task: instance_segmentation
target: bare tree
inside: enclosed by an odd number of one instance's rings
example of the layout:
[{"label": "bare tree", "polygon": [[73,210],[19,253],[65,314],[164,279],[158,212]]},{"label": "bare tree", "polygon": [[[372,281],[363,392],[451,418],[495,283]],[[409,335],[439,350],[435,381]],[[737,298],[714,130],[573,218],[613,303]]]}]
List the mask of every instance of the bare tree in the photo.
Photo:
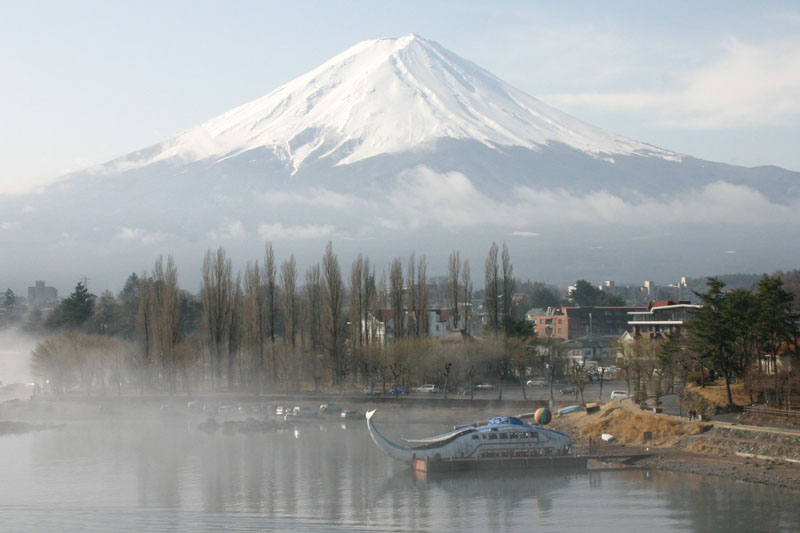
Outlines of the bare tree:
[{"label": "bare tree", "polygon": [[169,256],[165,266],[163,257],[159,256],[154,265],[153,274],[152,292],[153,321],[156,343],[162,366],[170,394],[176,392],[176,375],[177,371],[175,347],[180,341],[181,332],[180,323],[180,297],[177,270],[173,258]]},{"label": "bare tree", "polygon": [[464,310],[462,318],[463,328],[467,334],[471,333],[471,308],[473,285],[471,278],[470,265],[468,260],[464,260],[461,276],[461,283],[462,295],[461,300],[463,304],[462,306]]},{"label": "bare tree", "polygon": [[445,299],[453,317],[453,326],[456,330],[460,329],[460,324],[459,305],[461,294],[460,284],[461,270],[460,252],[456,251],[452,251],[449,257],[448,266],[448,273],[445,291]]},{"label": "bare tree", "polygon": [[145,387],[150,385],[150,377],[155,355],[156,345],[154,329],[153,292],[153,280],[144,272],[140,278],[137,299],[136,330],[136,339],[138,358],[138,365],[140,369],[140,391],[143,392]]},{"label": "bare tree", "polygon": [[362,319],[365,331],[365,340],[367,345],[374,344],[376,336],[376,326],[375,321],[370,319],[370,313],[374,317],[373,308],[375,304],[376,295],[375,274],[374,269],[371,270],[369,258],[366,256],[363,266],[362,282],[363,286],[361,292],[363,301],[362,306]]},{"label": "bare tree", "polygon": [[385,338],[388,320],[387,311],[388,304],[387,299],[387,281],[385,272],[383,270],[377,286],[376,292],[375,311],[374,316],[376,316],[377,321],[383,325],[384,343],[386,343],[386,338]]},{"label": "bare tree", "polygon": [[265,298],[266,302],[267,324],[267,331],[269,339],[269,359],[270,373],[273,378],[276,374],[275,342],[278,313],[277,277],[275,256],[271,242],[267,242],[265,249],[264,267],[262,272]]},{"label": "bare tree", "polygon": [[507,326],[511,323],[512,317],[513,292],[515,287],[515,282],[513,276],[513,267],[511,263],[510,255],[506,243],[503,243],[502,256],[502,295],[503,317],[503,324]]},{"label": "bare tree", "polygon": [[404,325],[404,318],[403,314],[404,310],[403,293],[403,281],[402,264],[399,258],[395,258],[392,263],[390,273],[390,295],[393,318],[394,330],[394,340],[396,341],[403,337]]},{"label": "bare tree", "polygon": [[215,389],[219,387],[221,376],[221,364],[224,357],[227,352],[231,322],[232,290],[233,285],[231,260],[227,258],[225,250],[221,247],[215,252],[208,250],[205,256],[203,266],[203,285],[202,294],[204,318],[204,325],[211,358],[210,362],[212,385]]},{"label": "bare tree", "polygon": [[417,318],[417,336],[422,337],[427,336],[429,331],[428,304],[427,271],[427,266],[426,257],[422,256],[419,260],[417,266],[417,308],[416,312]]},{"label": "bare tree", "polygon": [[305,288],[307,312],[306,312],[311,350],[315,352],[322,348],[323,326],[322,311],[323,301],[322,276],[319,264],[314,264],[306,271],[305,280]]},{"label": "bare tree", "polygon": [[[241,277],[238,273],[231,287],[230,298],[230,324],[227,331],[228,336],[227,343],[228,370],[227,374],[228,386],[228,390],[234,390],[235,382],[234,370],[240,355],[242,323],[242,304],[243,298],[241,286]],[[240,383],[244,381],[243,373],[240,365],[239,369],[240,377]]]},{"label": "bare tree", "polygon": [[418,324],[419,318],[417,314],[418,305],[417,301],[418,295],[416,283],[416,275],[415,254],[412,252],[410,256],[407,271],[407,298],[408,320],[407,328],[409,337],[419,338],[419,329]]},{"label": "bare tree", "polygon": [[363,320],[365,303],[364,292],[364,257],[359,253],[357,258],[353,263],[351,267],[350,280],[350,290],[349,294],[350,298],[349,308],[351,327],[350,331],[352,344],[357,347],[361,347],[368,343],[365,340],[367,323]]},{"label": "bare tree", "polygon": [[332,252],[332,243],[328,242],[323,260],[322,266],[324,305],[326,313],[325,320],[325,326],[326,334],[325,343],[333,365],[335,378],[342,392],[344,388],[344,380],[347,370],[344,349],[344,334],[342,330],[344,286],[337,256]]},{"label": "bare tree", "polygon": [[245,345],[250,355],[250,386],[256,389],[263,387],[267,346],[267,318],[265,292],[262,280],[262,276],[258,261],[252,265],[247,263],[244,279],[243,326]]},{"label": "bare tree", "polygon": [[297,270],[296,263],[293,253],[289,259],[282,263],[280,279],[281,283],[281,294],[284,322],[284,336],[294,351],[296,345],[297,327],[298,317],[297,278]]},{"label": "bare tree", "polygon": [[487,310],[488,318],[488,326],[491,331],[496,332],[499,328],[499,277],[498,248],[497,244],[493,242],[488,253],[485,264],[485,306]]}]

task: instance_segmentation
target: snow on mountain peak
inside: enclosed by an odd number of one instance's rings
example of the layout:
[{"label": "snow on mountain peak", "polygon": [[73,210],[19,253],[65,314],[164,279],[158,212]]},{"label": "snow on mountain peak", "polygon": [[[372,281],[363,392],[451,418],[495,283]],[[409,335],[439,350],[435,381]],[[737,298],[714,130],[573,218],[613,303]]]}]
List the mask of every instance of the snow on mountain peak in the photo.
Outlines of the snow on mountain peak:
[{"label": "snow on mountain peak", "polygon": [[563,113],[516,89],[471,62],[463,59],[432,41],[411,34],[398,38],[387,38],[364,41],[339,54],[308,73],[251,102],[241,105],[148,150],[116,162],[118,170],[171,159],[187,162],[210,158],[223,159],[261,146],[270,149],[296,171],[307,158],[329,157],[335,164],[346,164],[384,153],[394,153],[420,148],[439,138],[472,139],[490,146],[521,146],[535,150],[551,141],[560,142],[595,156],[608,158],[608,154],[642,154],[670,159],[679,158],[676,154],[606,132]]}]

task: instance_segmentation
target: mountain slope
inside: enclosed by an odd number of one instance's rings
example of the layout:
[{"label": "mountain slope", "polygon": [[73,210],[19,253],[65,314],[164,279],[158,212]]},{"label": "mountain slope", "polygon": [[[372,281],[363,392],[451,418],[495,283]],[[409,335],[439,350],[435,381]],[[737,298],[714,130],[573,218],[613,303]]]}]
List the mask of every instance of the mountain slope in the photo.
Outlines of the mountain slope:
[{"label": "mountain slope", "polygon": [[484,70],[435,44],[413,34],[400,38],[365,41],[336,56],[319,67],[254,101],[235,108],[142,153],[117,163],[117,171],[172,158],[185,163],[208,158],[222,159],[264,146],[295,171],[309,158],[328,158],[335,164],[348,164],[381,154],[402,152],[418,148],[440,138],[476,140],[488,146],[519,146],[536,150],[551,142],[558,142],[596,156],[619,154],[653,155],[674,161],[681,158],[676,154],[603,131],[556,110],[510,86]]}]

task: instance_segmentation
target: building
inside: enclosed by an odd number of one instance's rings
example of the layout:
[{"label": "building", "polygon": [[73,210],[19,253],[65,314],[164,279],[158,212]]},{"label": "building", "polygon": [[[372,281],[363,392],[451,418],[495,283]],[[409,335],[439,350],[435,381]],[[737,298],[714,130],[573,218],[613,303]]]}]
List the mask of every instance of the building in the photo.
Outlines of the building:
[{"label": "building", "polygon": [[602,366],[609,362],[614,360],[616,356],[616,349],[617,337],[595,336],[588,336],[565,341],[561,345],[563,352],[569,363],[570,368],[575,364],[583,366],[590,362],[596,363]]},{"label": "building", "polygon": [[39,306],[58,303],[58,292],[56,288],[47,286],[45,285],[45,281],[36,281],[34,287],[28,287],[28,305],[33,306]]},{"label": "building", "polygon": [[701,307],[700,305],[691,304],[689,300],[663,300],[650,302],[647,309],[628,312],[628,325],[634,338],[642,337],[657,338],[672,333],[685,334],[684,322],[690,318],[692,311]]},{"label": "building", "polygon": [[628,330],[629,312],[647,310],[645,306],[570,306],[572,307],[549,308],[545,314],[532,316],[529,319],[540,337],[549,337],[569,340],[589,336],[613,336],[617,337]]}]

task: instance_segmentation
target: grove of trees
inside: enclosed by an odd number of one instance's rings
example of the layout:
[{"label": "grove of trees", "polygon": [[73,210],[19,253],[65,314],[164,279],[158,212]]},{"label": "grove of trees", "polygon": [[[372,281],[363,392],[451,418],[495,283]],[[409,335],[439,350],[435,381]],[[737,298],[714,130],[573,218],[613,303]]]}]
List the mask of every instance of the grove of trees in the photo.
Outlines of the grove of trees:
[{"label": "grove of trees", "polygon": [[[59,393],[79,387],[88,392],[133,390],[143,392],[221,391],[263,392],[326,388],[339,391],[366,384],[376,389],[430,382],[456,384],[470,388],[476,380],[497,382],[502,396],[502,381],[514,377],[521,379],[534,363],[534,332],[515,317],[512,296],[516,282],[508,246],[492,244],[485,263],[484,324],[479,309],[473,309],[473,286],[469,261],[462,260],[457,250],[450,255],[447,274],[441,281],[428,279],[426,257],[394,258],[388,272],[377,272],[368,257],[359,254],[346,276],[330,242],[320,261],[299,272],[293,255],[280,262],[270,243],[265,244],[263,260],[245,264],[243,273],[236,273],[225,249],[207,250],[202,265],[202,288],[197,296],[180,289],[178,272],[172,257],[158,257],[151,271],[130,274],[118,296],[108,291],[96,297],[81,282],[37,328],[46,337],[32,353],[32,371]],[[429,338],[429,311],[433,298],[451,314],[453,330],[462,332],[458,342],[440,342]],[[482,341],[475,342],[469,325],[478,323]]]}]

